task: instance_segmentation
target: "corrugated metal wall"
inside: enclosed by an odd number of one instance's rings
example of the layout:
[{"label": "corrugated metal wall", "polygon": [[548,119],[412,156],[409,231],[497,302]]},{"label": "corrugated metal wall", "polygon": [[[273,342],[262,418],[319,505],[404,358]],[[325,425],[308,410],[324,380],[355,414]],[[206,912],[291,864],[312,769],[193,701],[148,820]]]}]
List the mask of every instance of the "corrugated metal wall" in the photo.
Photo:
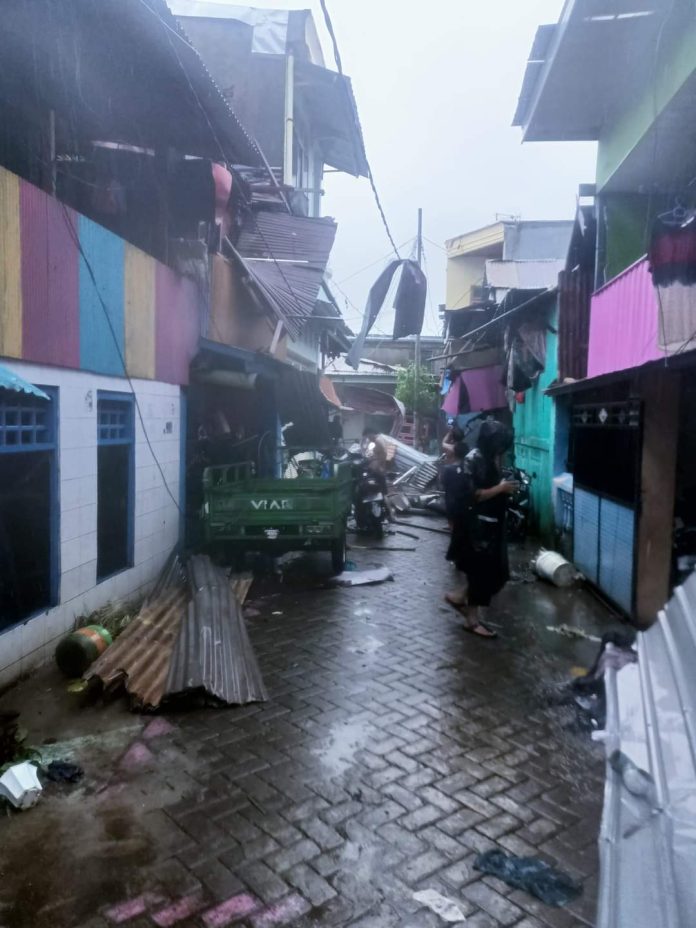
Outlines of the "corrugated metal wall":
[{"label": "corrugated metal wall", "polygon": [[0,354],[11,357],[20,358],[22,354],[22,297],[21,274],[21,245],[19,213],[19,179],[8,172],[0,170]]},{"label": "corrugated metal wall", "polygon": [[641,365],[664,356],[658,348],[658,303],[648,266],[647,259],[643,259],[595,293],[592,298],[587,376],[592,377]]},{"label": "corrugated metal wall", "polygon": [[[78,221],[80,243],[89,268],[81,255],[79,259],[80,335],[80,366],[84,369],[120,376],[124,373],[125,342],[124,321],[124,241],[82,215]],[[96,279],[96,288],[89,269]]]},{"label": "corrugated metal wall", "polygon": [[558,376],[561,381],[569,378],[582,379],[587,376],[587,368],[590,322],[590,313],[593,276],[591,272],[577,268],[572,271],[562,271],[559,277],[558,370]]}]

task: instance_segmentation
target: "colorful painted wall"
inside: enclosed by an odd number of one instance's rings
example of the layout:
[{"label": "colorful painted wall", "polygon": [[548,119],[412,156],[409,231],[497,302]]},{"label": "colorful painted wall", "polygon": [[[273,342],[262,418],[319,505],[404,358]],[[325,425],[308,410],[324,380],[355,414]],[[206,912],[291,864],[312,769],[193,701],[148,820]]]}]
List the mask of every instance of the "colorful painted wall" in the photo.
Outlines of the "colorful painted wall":
[{"label": "colorful painted wall", "polygon": [[186,385],[190,361],[197,348],[200,331],[200,312],[195,284],[24,180],[0,168],[0,356],[114,376],[128,376]]},{"label": "colorful painted wall", "polygon": [[[513,417],[515,437],[515,458],[517,466],[528,472],[532,477],[531,490],[535,527],[542,539],[550,541],[553,535],[554,521],[552,483],[554,475],[556,416],[555,402],[544,392],[558,376],[558,337],[556,332],[546,332],[546,366],[533,388],[524,393],[524,403],[516,405]],[[551,318],[551,326],[557,330],[557,308]]]}]

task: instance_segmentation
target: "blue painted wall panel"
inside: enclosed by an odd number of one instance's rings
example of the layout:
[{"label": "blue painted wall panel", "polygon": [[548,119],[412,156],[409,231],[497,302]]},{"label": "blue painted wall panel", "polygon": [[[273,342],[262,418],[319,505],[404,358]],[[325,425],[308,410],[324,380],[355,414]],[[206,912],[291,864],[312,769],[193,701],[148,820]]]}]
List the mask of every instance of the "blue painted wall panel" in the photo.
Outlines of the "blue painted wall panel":
[{"label": "blue painted wall panel", "polygon": [[627,613],[631,613],[634,575],[634,549],[635,515],[634,510],[603,498],[601,502],[600,523],[600,547],[599,586],[611,599],[622,607]]},{"label": "blue painted wall panel", "polygon": [[122,359],[125,355],[124,290],[124,241],[85,217],[80,215],[78,229],[81,246],[94,274],[99,292],[108,312],[111,327],[82,254],[79,258],[80,343],[80,368],[104,374],[123,376],[124,370]]},{"label": "blue painted wall panel", "polygon": [[593,583],[597,583],[599,578],[599,535],[600,513],[600,499],[595,495],[576,488],[574,494],[574,562],[578,569]]}]

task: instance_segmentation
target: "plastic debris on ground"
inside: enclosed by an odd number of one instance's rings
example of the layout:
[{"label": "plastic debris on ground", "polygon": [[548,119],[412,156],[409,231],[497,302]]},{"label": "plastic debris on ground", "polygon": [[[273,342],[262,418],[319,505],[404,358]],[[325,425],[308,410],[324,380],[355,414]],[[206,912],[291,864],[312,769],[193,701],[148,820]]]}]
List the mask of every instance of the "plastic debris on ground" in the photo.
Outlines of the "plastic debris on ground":
[{"label": "plastic debris on ground", "polygon": [[84,775],[84,771],[79,765],[66,761],[55,760],[50,763],[44,768],[41,771],[45,778],[56,783],[77,783]]},{"label": "plastic debris on ground", "polygon": [[42,791],[42,786],[38,778],[37,769],[32,763],[25,761],[9,768],[0,778],[0,797],[4,797],[17,809],[24,810],[34,806],[39,799]]},{"label": "plastic debris on ground", "polygon": [[393,574],[387,567],[377,567],[369,569],[363,570],[346,571],[332,578],[331,583],[340,586],[356,586],[378,584],[394,579]]},{"label": "plastic debris on ground", "polygon": [[446,922],[451,923],[461,923],[465,921],[465,916],[456,903],[434,890],[429,889],[413,893],[414,900],[421,903],[436,914]]},{"label": "plastic debris on ground", "polygon": [[580,576],[576,568],[560,554],[542,548],[532,563],[532,567],[539,577],[550,582],[557,587],[562,588],[571,586]]},{"label": "plastic debris on ground", "polygon": [[578,897],[582,892],[582,885],[567,874],[535,857],[517,857],[496,849],[478,855],[474,864],[474,869],[497,878],[514,887],[526,891],[548,905],[557,907],[564,906]]},{"label": "plastic debris on ground", "polygon": [[570,626],[563,624],[559,626],[550,625],[546,626],[547,630],[565,637],[572,638],[582,639],[595,642],[600,643],[601,639],[597,636],[591,634],[579,628]]},{"label": "plastic debris on ground", "polygon": [[195,692],[211,697],[218,704],[241,704],[265,700],[267,696],[246,630],[241,604],[247,595],[253,579],[250,574],[229,576],[225,570],[214,566],[208,557],[192,558],[186,570],[178,555],[172,555],[140,612],[113,644],[87,671],[87,680],[99,679],[107,696],[125,688],[135,709],[157,709],[166,700]]}]

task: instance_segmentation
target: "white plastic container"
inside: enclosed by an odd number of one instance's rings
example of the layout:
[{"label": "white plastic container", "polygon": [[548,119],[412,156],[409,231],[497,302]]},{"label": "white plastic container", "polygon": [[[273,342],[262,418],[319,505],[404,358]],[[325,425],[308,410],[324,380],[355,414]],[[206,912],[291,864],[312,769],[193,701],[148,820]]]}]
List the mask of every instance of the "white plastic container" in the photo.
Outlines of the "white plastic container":
[{"label": "white plastic container", "polygon": [[576,568],[561,555],[555,552],[542,549],[536,558],[534,564],[534,569],[538,576],[561,588],[570,586],[575,582],[577,575]]},{"label": "white plastic container", "polygon": [[0,795],[6,797],[15,808],[26,809],[34,805],[38,800],[42,791],[42,786],[38,778],[36,767],[29,762],[23,762],[10,767],[0,779]]}]

